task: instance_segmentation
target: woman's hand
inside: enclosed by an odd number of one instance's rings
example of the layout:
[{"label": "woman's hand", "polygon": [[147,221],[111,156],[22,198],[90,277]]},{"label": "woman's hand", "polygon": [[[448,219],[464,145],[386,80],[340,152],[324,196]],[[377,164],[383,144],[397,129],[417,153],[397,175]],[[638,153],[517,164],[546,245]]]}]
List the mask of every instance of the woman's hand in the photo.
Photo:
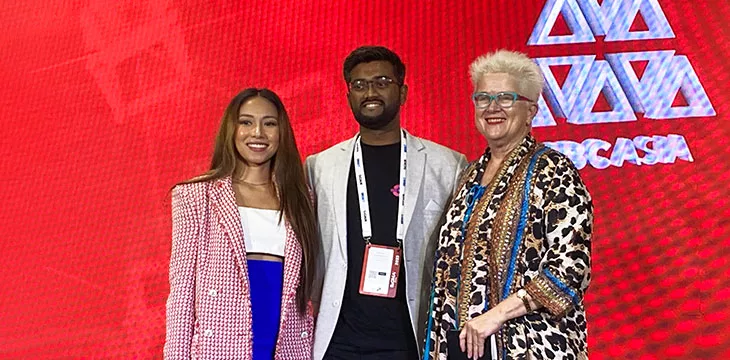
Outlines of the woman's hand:
[{"label": "woman's hand", "polygon": [[474,318],[466,322],[459,336],[461,350],[466,352],[468,358],[475,359],[484,355],[486,339],[491,335],[497,332],[504,323],[506,321],[498,310],[494,308],[481,315]]}]

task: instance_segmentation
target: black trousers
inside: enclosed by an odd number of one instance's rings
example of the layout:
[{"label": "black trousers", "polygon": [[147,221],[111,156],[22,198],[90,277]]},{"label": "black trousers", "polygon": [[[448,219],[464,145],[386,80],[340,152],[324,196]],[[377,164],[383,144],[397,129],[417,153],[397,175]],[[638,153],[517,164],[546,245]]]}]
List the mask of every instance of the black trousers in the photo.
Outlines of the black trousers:
[{"label": "black trousers", "polygon": [[328,348],[324,356],[323,360],[418,360],[418,352],[411,350],[372,351],[363,351],[347,346],[331,343]]}]

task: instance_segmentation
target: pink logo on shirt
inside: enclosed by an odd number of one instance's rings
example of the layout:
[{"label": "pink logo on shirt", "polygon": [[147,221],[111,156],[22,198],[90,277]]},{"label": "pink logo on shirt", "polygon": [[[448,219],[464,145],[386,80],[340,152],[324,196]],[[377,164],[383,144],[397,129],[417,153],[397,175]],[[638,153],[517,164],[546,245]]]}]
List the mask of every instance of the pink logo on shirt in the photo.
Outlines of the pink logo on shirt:
[{"label": "pink logo on shirt", "polygon": [[399,196],[400,188],[399,184],[395,184],[390,190],[391,193],[396,197],[398,197]]}]

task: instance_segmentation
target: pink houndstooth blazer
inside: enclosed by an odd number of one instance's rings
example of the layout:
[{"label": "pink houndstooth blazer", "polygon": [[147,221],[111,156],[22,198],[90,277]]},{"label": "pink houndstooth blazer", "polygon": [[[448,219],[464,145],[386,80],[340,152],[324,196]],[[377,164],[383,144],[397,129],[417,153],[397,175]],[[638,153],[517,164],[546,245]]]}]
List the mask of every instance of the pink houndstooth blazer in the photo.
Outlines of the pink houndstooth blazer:
[{"label": "pink houndstooth blazer", "polygon": [[[252,359],[252,321],[248,274],[242,227],[231,184],[231,178],[227,177],[219,180],[175,186],[172,193],[172,246],[169,275],[170,281],[170,294],[167,301],[166,340],[164,351],[164,359]],[[287,222],[282,300],[279,334],[274,359],[310,359],[313,341],[313,319],[311,309],[305,314],[299,313],[296,302],[296,290],[298,286],[301,260],[301,248],[292,229]]]}]

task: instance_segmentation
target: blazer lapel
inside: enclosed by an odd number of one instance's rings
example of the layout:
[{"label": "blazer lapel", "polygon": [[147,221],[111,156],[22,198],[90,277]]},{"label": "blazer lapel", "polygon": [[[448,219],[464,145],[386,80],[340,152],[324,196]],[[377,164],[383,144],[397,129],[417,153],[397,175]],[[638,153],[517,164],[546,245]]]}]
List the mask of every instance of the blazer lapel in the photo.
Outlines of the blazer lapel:
[{"label": "blazer lapel", "polygon": [[235,257],[239,265],[239,269],[242,274],[242,278],[247,282],[247,276],[246,253],[244,241],[244,235],[239,213],[235,200],[230,177],[226,177],[216,181],[212,191],[214,198],[213,204],[216,204],[218,219],[221,228],[228,236]]},{"label": "blazer lapel", "polygon": [[347,187],[352,159],[352,154],[354,146],[354,137],[350,140],[340,146],[340,156],[334,163],[330,174],[333,180],[332,195],[334,206],[335,225],[337,229],[339,244],[343,259],[347,259]]},{"label": "blazer lapel", "polygon": [[[244,235],[233,191],[230,176],[216,181],[212,192],[213,204],[217,204],[218,220],[222,230],[227,234],[235,257],[239,265],[243,281],[248,283],[245,245],[244,240]],[[301,247],[293,230],[288,221],[284,219],[286,231],[284,269],[283,279],[280,324],[280,330],[286,320],[290,308],[289,303],[296,300],[296,291],[299,284],[301,260]],[[248,290],[248,285],[243,287]]]},{"label": "blazer lapel", "polygon": [[[298,309],[298,304],[296,304],[296,291],[299,285],[301,273],[300,275],[302,256],[301,247],[293,230],[289,222],[284,218],[286,228],[285,253],[283,275],[282,298],[280,312],[280,321],[279,328],[283,329],[290,309]],[[294,307],[290,306],[290,302],[294,302]]]},{"label": "blazer lapel", "polygon": [[405,202],[404,219],[405,226],[404,230],[406,234],[411,221],[420,192],[421,187],[424,174],[426,157],[425,147],[419,138],[413,136],[406,131],[407,157],[406,184]]}]

